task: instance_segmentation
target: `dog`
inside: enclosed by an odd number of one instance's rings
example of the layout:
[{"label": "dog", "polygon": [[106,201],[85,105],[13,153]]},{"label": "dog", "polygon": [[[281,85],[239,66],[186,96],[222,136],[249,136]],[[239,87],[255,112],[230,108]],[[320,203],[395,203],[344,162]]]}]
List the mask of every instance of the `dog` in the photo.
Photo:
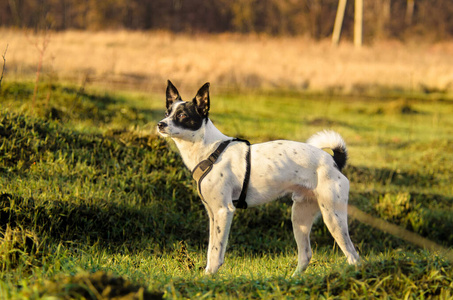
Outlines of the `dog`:
[{"label": "dog", "polygon": [[[192,101],[183,101],[176,87],[168,80],[166,91],[166,117],[157,124],[157,132],[164,137],[170,137],[175,143],[187,168],[194,171],[201,162],[211,161],[209,173],[203,174],[204,178],[198,182],[198,190],[209,216],[209,241],[205,274],[215,274],[223,263],[230,229],[235,209],[234,200],[242,196],[245,207],[252,207],[269,202],[287,195],[292,195],[293,202],[291,219],[298,250],[298,264],[293,276],[306,270],[312,256],[309,236],[312,225],[320,212],[328,229],[347,258],[348,264],[357,264],[360,258],[349,236],[347,217],[347,207],[349,191],[349,181],[341,172],[348,158],[345,142],[339,134],[333,131],[322,131],[311,137],[306,143],[284,140],[280,140],[250,145],[242,140],[234,139],[225,135],[218,130],[209,118],[210,104],[209,83],[203,84]],[[218,153],[220,145],[226,145],[224,149]]]}]

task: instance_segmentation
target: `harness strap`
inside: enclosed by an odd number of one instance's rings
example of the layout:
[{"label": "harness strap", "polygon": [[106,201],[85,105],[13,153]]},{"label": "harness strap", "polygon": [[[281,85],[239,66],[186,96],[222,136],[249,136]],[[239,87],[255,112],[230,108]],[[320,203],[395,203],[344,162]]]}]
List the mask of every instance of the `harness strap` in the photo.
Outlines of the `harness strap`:
[{"label": "harness strap", "polygon": [[245,200],[247,195],[247,191],[250,178],[251,166],[251,155],[250,142],[246,140],[236,138],[235,140],[238,141],[246,143],[248,145],[247,149],[246,158],[246,171],[240,196],[238,200],[233,200],[233,205],[237,208],[245,209],[247,208],[247,204]]},{"label": "harness strap", "polygon": [[201,190],[201,182],[212,169],[213,165],[217,160],[218,158],[231,142],[235,142],[236,141],[245,143],[249,146],[246,155],[246,171],[242,188],[240,196],[238,200],[233,200],[233,205],[237,208],[247,208],[246,198],[248,185],[250,177],[251,162],[250,146],[250,142],[246,140],[236,138],[234,139],[225,141],[220,144],[217,148],[207,159],[202,161],[193,169],[192,174],[193,179],[197,182],[197,189],[200,196],[203,202],[206,202],[203,197]]}]

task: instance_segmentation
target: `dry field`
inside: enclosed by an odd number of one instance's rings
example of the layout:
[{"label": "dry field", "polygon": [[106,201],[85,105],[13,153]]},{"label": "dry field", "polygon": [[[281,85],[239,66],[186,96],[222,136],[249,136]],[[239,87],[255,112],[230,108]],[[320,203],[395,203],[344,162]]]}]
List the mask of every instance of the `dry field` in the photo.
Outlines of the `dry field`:
[{"label": "dry field", "polygon": [[[260,89],[287,88],[301,90],[317,90],[346,92],[385,87],[416,91],[421,89],[439,91],[453,91],[453,42],[437,44],[410,43],[406,44],[392,41],[380,42],[356,50],[351,43],[344,42],[338,47],[333,47],[328,39],[316,42],[303,37],[288,37],[248,36],[227,34],[215,35],[188,35],[163,32],[130,32],[126,31],[94,32],[67,31],[63,32],[53,32],[47,36],[48,47],[44,54],[43,66],[46,77],[73,81],[79,84],[95,82],[117,87],[126,85],[148,91],[161,90],[168,77],[184,89],[189,87],[191,91],[206,81],[213,82],[213,88],[233,90],[247,88]],[[45,38],[19,30],[0,29],[0,50],[2,54],[8,43],[6,81],[33,76],[40,56],[35,45],[41,46]]]}]

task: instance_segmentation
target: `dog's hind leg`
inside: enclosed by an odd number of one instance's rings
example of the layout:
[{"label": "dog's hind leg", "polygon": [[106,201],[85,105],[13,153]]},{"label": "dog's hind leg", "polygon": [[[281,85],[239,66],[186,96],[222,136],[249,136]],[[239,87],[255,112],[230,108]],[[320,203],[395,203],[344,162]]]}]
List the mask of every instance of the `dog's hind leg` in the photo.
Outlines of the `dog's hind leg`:
[{"label": "dog's hind leg", "polygon": [[231,226],[235,208],[233,207],[226,206],[216,209],[212,209],[212,217],[210,229],[210,235],[208,249],[207,267],[206,268],[205,273],[209,274],[213,274],[217,272],[217,271],[223,263],[228,240],[228,237]]},{"label": "dog's hind leg", "polygon": [[312,199],[294,194],[293,196],[292,217],[293,230],[298,249],[298,264],[293,276],[297,275],[305,270],[311,260],[312,254],[309,237],[312,225],[319,212],[319,207],[317,202]]},{"label": "dog's hind leg", "polygon": [[347,207],[349,184],[346,178],[341,180],[324,184],[322,189],[318,189],[318,204],[319,204],[324,222],[340,248],[347,258],[348,264],[356,264],[359,260],[359,256],[350,238],[348,229],[347,216]]}]

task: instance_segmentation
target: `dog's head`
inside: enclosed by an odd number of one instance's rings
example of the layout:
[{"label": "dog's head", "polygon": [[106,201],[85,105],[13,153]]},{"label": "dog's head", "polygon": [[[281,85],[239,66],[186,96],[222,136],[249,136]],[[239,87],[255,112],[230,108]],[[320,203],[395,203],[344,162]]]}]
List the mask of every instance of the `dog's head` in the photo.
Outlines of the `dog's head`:
[{"label": "dog's head", "polygon": [[162,136],[182,139],[187,140],[193,140],[199,130],[207,123],[210,106],[209,89],[209,83],[205,83],[198,91],[196,95],[192,101],[183,101],[174,85],[168,80],[166,92],[166,117],[158,123],[157,128],[158,131]]}]

